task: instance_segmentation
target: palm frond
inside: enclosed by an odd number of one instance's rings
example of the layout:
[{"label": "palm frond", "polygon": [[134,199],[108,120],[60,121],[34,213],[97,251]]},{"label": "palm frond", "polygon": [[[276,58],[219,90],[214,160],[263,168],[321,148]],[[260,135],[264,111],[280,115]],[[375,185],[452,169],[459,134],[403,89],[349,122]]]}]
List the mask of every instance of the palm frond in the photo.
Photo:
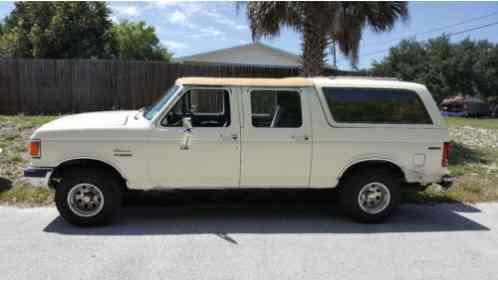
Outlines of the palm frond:
[{"label": "palm frond", "polygon": [[267,2],[247,2],[247,16],[250,22],[250,26],[252,33],[253,40],[257,40],[263,37],[271,37],[278,36],[281,30],[285,25],[293,27],[298,26],[300,21],[299,16],[300,16],[297,10],[300,4],[292,2],[269,1]]},{"label": "palm frond", "polygon": [[291,28],[302,35],[303,60],[305,75],[310,74],[314,75],[321,69],[325,60],[325,51],[328,39],[333,39],[337,44],[341,52],[350,59],[354,66],[358,61],[359,48],[363,29],[369,25],[375,32],[390,31],[399,19],[404,20],[408,19],[408,7],[406,2],[397,1],[391,2],[318,2],[312,1],[298,2],[265,1],[263,2],[244,2],[236,4],[238,9],[245,5],[247,16],[249,20],[253,40],[258,40],[264,37],[274,37],[279,35],[282,29],[286,26]]}]

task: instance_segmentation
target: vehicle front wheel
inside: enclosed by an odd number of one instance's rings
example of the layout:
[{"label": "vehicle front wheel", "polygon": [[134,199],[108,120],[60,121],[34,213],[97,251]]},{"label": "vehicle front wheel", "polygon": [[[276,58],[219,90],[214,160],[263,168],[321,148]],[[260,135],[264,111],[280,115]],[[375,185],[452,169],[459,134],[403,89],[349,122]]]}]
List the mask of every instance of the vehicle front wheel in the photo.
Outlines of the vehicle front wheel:
[{"label": "vehicle front wheel", "polygon": [[349,176],[344,182],[340,192],[340,201],[342,209],[350,216],[355,219],[364,222],[375,222],[380,221],[388,217],[394,210],[398,208],[400,201],[400,191],[399,182],[389,171],[381,169],[372,169],[361,174],[354,174]]},{"label": "vehicle front wheel", "polygon": [[117,180],[96,170],[87,168],[73,168],[64,174],[60,183],[56,187],[55,201],[57,208],[62,217],[70,223],[79,226],[97,226],[109,224],[116,215],[121,205],[122,198],[121,189]]}]

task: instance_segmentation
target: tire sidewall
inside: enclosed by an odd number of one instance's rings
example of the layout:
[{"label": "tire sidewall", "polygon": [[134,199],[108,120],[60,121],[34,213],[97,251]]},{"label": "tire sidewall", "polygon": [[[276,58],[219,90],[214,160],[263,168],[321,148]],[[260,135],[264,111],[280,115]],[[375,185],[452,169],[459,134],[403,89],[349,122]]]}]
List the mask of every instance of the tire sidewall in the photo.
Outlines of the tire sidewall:
[{"label": "tire sidewall", "polygon": [[[121,194],[120,189],[115,180],[92,169],[73,169],[64,175],[56,190],[55,199],[56,206],[62,217],[72,224],[79,226],[95,226],[104,225],[110,223],[117,213],[121,204]],[[88,183],[94,185],[101,190],[104,200],[104,205],[101,211],[96,215],[89,217],[83,217],[76,214],[70,209],[68,202],[68,195],[71,189],[76,185],[81,183]]]}]

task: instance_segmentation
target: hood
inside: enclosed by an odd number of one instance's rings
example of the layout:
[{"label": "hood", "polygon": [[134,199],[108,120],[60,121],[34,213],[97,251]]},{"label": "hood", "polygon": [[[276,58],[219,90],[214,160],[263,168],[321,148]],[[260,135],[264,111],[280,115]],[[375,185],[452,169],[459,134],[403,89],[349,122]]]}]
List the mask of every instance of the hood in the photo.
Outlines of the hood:
[{"label": "hood", "polygon": [[73,130],[98,129],[113,129],[123,127],[128,123],[129,119],[133,119],[138,112],[139,111],[104,111],[100,112],[85,113],[66,116],[55,120],[43,125],[36,131],[50,131]]}]

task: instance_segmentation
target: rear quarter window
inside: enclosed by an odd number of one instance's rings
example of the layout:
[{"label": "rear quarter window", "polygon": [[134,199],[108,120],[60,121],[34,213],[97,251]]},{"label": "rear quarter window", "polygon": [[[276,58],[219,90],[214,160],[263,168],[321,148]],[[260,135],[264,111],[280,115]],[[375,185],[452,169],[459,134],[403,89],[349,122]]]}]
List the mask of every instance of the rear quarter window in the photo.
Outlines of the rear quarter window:
[{"label": "rear quarter window", "polygon": [[418,94],[410,90],[398,89],[377,89],[355,88],[339,88],[326,87],[322,88],[324,96],[331,114],[335,122],[340,123],[355,123],[378,124],[433,124],[431,119],[423,103]]}]

